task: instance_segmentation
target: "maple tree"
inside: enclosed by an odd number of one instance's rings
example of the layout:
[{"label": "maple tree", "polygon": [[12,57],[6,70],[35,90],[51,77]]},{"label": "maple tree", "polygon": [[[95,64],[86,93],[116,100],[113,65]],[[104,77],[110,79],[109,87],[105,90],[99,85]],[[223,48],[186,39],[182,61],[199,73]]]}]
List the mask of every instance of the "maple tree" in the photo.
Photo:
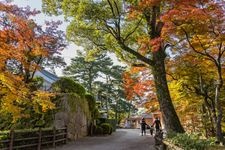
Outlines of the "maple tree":
[{"label": "maple tree", "polygon": [[224,63],[224,54],[225,50],[224,43],[224,26],[225,20],[224,1],[214,1],[206,0],[202,1],[198,0],[194,0],[188,1],[182,0],[178,2],[174,1],[173,6],[162,18],[165,23],[163,31],[163,35],[165,39],[169,40],[173,43],[177,43],[179,40],[179,44],[175,45],[178,47],[182,46],[182,50],[187,51],[193,51],[199,55],[205,58],[205,61],[210,61],[213,65],[216,72],[214,79],[216,85],[215,90],[215,95],[216,117],[214,117],[214,122],[216,130],[216,136],[219,143],[224,141],[222,134],[221,124],[223,116],[223,111],[221,103],[221,91],[223,87],[223,71],[222,67]]},{"label": "maple tree", "polygon": [[[144,67],[136,67],[132,66],[134,67],[128,68],[130,69],[123,73],[123,87],[128,100],[133,101],[135,100],[136,105],[148,107],[147,108],[155,106],[153,105],[157,106],[157,103],[154,103],[158,100],[157,99],[155,92],[153,77],[152,77],[151,73],[148,68]],[[157,107],[154,108],[157,109]]]},{"label": "maple tree", "polygon": [[[212,121],[215,116],[215,111],[214,96],[215,98],[214,90],[215,86],[212,86],[216,75],[213,65],[211,62],[201,57],[197,57],[195,53],[182,53],[182,55],[176,56],[173,61],[168,62],[168,70],[167,70],[169,82],[169,87],[176,109],[183,124],[186,126],[189,124],[189,131],[196,128],[201,129],[204,124],[204,129],[207,137],[215,135],[215,128]],[[197,124],[190,123],[191,118],[195,118]]]},{"label": "maple tree", "polygon": [[15,5],[11,5],[7,3],[0,2],[0,90],[0,103],[1,113],[11,113],[13,118],[14,122],[19,118],[29,116],[27,109],[32,108],[35,112],[40,113],[45,112],[50,109],[54,109],[54,105],[51,101],[51,97],[55,95],[54,94],[34,88],[35,81],[34,78],[34,74],[37,70],[41,69],[41,66],[47,61],[45,60],[51,61],[55,54],[59,54],[61,50],[65,47],[64,37],[62,32],[57,30],[58,26],[61,22],[45,22],[47,23],[43,29],[42,26],[37,25],[31,17],[41,12],[27,8],[20,8]]},{"label": "maple tree", "polygon": [[143,0],[139,1],[129,0],[124,1],[122,0],[91,1],[71,0],[58,0],[54,1],[50,0],[43,0],[43,8],[46,13],[57,14],[63,14],[70,20],[70,24],[67,29],[67,35],[69,39],[84,47],[93,48],[94,53],[101,51],[110,51],[115,53],[121,59],[131,64],[138,63],[143,63],[151,69],[154,79],[157,96],[165,125],[167,130],[171,130],[177,132],[184,132],[183,128],[181,124],[174,108],[172,102],[168,88],[166,77],[165,66],[166,50],[169,45],[164,42],[160,37],[163,25],[163,23],[160,19],[160,15],[164,13],[166,9],[166,1],[160,0]]}]

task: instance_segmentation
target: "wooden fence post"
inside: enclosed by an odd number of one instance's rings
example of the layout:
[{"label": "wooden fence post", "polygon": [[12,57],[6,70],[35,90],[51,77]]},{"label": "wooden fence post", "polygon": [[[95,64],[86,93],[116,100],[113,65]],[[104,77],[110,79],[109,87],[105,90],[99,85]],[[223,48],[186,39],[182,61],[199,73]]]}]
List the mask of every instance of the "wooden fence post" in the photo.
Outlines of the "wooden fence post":
[{"label": "wooden fence post", "polygon": [[163,150],[167,150],[168,148],[166,144],[164,143],[163,142],[162,149]]},{"label": "wooden fence post", "polygon": [[13,146],[14,138],[14,129],[11,129],[10,132],[10,137],[9,150],[13,150]]},{"label": "wooden fence post", "polygon": [[53,130],[53,146],[55,149],[56,145],[55,141],[56,139],[56,129],[54,125]]},{"label": "wooden fence post", "polygon": [[66,140],[65,138],[65,145],[67,142],[68,132],[68,128],[66,124],[65,129],[65,134],[66,132],[65,136]]},{"label": "wooden fence post", "polygon": [[39,129],[39,133],[38,131],[39,136],[38,141],[38,150],[41,150],[41,141],[42,137],[41,139],[42,135],[42,131],[40,127]]}]

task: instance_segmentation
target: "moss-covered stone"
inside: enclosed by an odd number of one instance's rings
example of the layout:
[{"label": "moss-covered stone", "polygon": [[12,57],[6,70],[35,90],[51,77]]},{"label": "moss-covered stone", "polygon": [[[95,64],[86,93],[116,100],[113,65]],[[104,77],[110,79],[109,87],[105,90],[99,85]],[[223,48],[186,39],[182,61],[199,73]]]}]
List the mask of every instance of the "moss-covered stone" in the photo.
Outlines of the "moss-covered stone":
[{"label": "moss-covered stone", "polygon": [[66,77],[61,77],[63,78],[59,78],[61,79],[57,81],[52,85],[52,88],[54,92],[63,93],[75,93],[82,97],[84,97],[86,92],[85,88],[80,84],[71,79]]}]

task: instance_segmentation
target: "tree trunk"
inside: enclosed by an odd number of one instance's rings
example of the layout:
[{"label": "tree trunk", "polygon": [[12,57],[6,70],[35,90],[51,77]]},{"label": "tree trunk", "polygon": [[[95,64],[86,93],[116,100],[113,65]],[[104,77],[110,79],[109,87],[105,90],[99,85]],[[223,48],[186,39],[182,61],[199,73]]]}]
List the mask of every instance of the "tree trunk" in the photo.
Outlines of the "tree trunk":
[{"label": "tree trunk", "polygon": [[182,133],[184,132],[184,130],[181,124],[173,105],[172,102],[169,91],[166,77],[165,64],[165,62],[164,61],[166,56],[162,48],[157,51],[153,53],[153,60],[155,64],[152,68],[154,79],[156,90],[158,100],[160,105],[160,109],[162,113],[163,119],[165,123],[166,130],[168,131],[172,131]]},{"label": "tree trunk", "polygon": [[[217,118],[216,114],[215,105],[213,101],[214,100],[209,99],[208,96],[208,91],[204,96],[204,105],[203,107],[205,108],[205,112],[203,113],[206,113],[207,116],[205,117],[209,119],[210,123],[210,127],[208,127],[208,125],[207,124],[207,128],[209,128],[209,130],[211,131],[206,133],[211,136],[215,136],[215,127]],[[209,101],[207,100],[211,100],[211,104]],[[205,121],[204,122],[205,124]]]},{"label": "tree trunk", "polygon": [[221,125],[222,119],[222,109],[221,104],[219,99],[220,89],[221,87],[220,86],[221,84],[217,85],[216,86],[215,99],[216,107],[218,112],[216,113],[218,113],[217,117],[216,126],[216,135],[217,141],[218,141],[224,144],[224,138],[223,138]]},{"label": "tree trunk", "polygon": [[206,106],[206,111],[207,109],[206,114],[207,112],[207,118],[209,118],[209,123],[210,121],[209,126],[210,127],[208,127],[210,132],[208,133],[210,137],[211,136],[212,137],[216,135],[215,132],[215,125],[214,127],[215,123],[214,124],[215,120],[212,110],[211,109],[211,108]]},{"label": "tree trunk", "polygon": [[209,129],[209,128],[207,124],[208,120],[208,116],[209,117],[207,113],[207,109],[205,105],[203,104],[202,103],[201,116],[201,122],[204,128],[205,132],[205,137],[208,138],[209,136],[209,132],[210,134]]},{"label": "tree trunk", "polygon": [[215,66],[217,66],[218,77],[218,81],[216,83],[215,99],[215,103],[217,112],[218,116],[217,114],[216,130],[216,135],[217,139],[220,143],[225,144],[225,143],[222,133],[222,129],[221,124],[223,116],[223,112],[221,104],[220,95],[221,89],[223,86],[223,84],[222,69],[220,57],[219,56],[217,62],[219,63]]}]

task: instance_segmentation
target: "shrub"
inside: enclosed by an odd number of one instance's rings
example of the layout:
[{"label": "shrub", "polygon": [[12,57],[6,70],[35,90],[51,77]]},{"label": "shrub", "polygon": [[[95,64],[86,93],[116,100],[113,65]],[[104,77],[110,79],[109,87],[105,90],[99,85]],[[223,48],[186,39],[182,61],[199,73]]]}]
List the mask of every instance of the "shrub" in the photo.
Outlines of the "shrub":
[{"label": "shrub", "polygon": [[108,123],[102,123],[101,126],[103,130],[103,134],[111,134],[112,132],[112,126]]},{"label": "shrub", "polygon": [[4,134],[0,135],[0,140],[4,140],[9,139],[9,134]]},{"label": "shrub", "polygon": [[169,141],[174,144],[186,150],[190,150],[188,149],[195,150],[203,150],[210,146],[214,144],[214,139],[201,139],[198,135],[194,134],[184,134],[176,133],[178,134],[173,133],[169,133],[167,137],[168,141]]}]

